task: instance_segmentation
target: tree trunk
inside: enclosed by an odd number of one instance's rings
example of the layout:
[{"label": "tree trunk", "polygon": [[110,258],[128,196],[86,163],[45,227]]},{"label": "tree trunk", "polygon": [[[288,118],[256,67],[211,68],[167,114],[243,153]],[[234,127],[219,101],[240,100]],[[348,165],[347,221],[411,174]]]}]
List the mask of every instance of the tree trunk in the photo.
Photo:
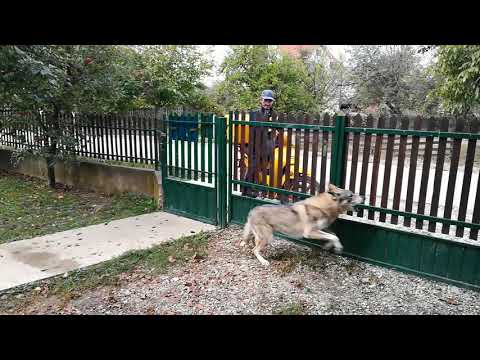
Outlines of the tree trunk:
[{"label": "tree trunk", "polygon": [[49,156],[47,159],[48,173],[49,186],[52,188],[55,188],[56,181],[55,174],[55,163],[53,157]]},{"label": "tree trunk", "polygon": [[58,116],[59,112],[56,106],[52,116],[51,123],[53,128],[50,137],[51,143],[48,149],[47,162],[48,175],[49,185],[51,188],[55,188],[56,183],[55,170],[55,164],[58,150],[57,146],[59,129],[60,129]]}]

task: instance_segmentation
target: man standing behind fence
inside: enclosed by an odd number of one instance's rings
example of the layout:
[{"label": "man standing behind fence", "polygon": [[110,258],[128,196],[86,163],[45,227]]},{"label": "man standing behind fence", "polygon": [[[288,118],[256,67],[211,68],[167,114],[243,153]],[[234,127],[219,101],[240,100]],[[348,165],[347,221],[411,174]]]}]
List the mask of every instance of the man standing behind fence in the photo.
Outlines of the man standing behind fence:
[{"label": "man standing behind fence", "polygon": [[[274,148],[278,143],[278,135],[276,129],[269,129],[259,126],[255,127],[250,127],[250,130],[253,134],[251,141],[247,146],[252,148],[252,152],[248,151],[249,157],[247,171],[245,175],[244,181],[254,183],[255,181],[255,171],[257,167],[257,160],[261,158],[260,153],[264,148],[266,150],[266,154],[261,154],[266,163],[271,162],[270,155]],[[274,96],[274,92],[271,90],[265,90],[261,92],[260,101],[260,108],[252,113],[251,111],[250,120],[253,121],[276,121],[277,113],[273,110]],[[260,150],[255,148],[256,138],[258,137],[262,138],[263,131],[267,131],[267,141],[266,146],[260,146]],[[253,190],[249,187],[241,187],[242,195],[246,196],[257,197],[257,191]]]}]

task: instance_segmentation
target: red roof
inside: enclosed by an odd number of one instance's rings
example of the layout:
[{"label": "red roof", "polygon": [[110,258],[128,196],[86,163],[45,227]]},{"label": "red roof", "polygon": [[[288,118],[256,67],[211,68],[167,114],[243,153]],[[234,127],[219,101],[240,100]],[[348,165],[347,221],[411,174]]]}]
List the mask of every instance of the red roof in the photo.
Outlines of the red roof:
[{"label": "red roof", "polygon": [[292,56],[296,57],[300,55],[301,50],[308,49],[312,49],[319,45],[279,45],[279,48],[280,50],[285,52]]}]

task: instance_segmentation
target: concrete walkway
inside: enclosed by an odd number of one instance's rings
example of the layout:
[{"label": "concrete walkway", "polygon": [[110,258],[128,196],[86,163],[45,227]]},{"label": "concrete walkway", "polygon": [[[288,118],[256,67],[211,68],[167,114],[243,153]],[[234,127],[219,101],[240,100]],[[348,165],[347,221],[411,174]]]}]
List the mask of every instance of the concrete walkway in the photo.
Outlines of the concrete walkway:
[{"label": "concrete walkway", "polygon": [[6,289],[53,276],[108,260],[118,256],[130,250],[143,249],[166,241],[202,231],[214,230],[214,226],[164,212],[156,212],[147,214],[90,226],[0,245],[0,290]]}]

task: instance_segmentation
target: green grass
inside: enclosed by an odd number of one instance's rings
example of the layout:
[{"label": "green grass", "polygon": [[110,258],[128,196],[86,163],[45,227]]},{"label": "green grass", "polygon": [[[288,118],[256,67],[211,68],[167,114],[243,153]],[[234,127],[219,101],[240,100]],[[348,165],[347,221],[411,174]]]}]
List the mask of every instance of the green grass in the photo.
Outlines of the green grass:
[{"label": "green grass", "polygon": [[155,200],[146,196],[134,194],[125,194],[110,196],[89,192],[73,190],[67,191],[50,189],[45,181],[0,171],[0,243],[20,240],[85,226],[107,222],[114,220],[151,212],[156,210]]},{"label": "green grass", "polygon": [[273,255],[269,257],[276,262],[276,270],[283,276],[288,274],[295,270],[296,267],[301,264],[310,268],[315,271],[321,270],[324,268],[324,264],[319,261],[317,252],[322,250],[315,249],[314,251],[309,253],[302,251],[294,251],[290,250],[278,251]]},{"label": "green grass", "polygon": [[52,292],[56,295],[78,295],[78,293],[86,290],[93,289],[101,285],[110,285],[115,286],[119,284],[121,275],[136,269],[153,275],[163,273],[173,264],[177,264],[182,265],[194,257],[198,259],[206,257],[209,233],[202,232],[197,234],[185,237],[156,246],[149,249],[131,251],[121,256],[103,263],[81,270],[76,271],[72,273],[66,278],[57,278],[52,287]]},{"label": "green grass", "polygon": [[293,303],[281,308],[274,313],[276,315],[301,315],[305,314],[305,307],[300,303]]},{"label": "green grass", "polygon": [[[148,249],[131,251],[111,260],[69,273],[66,279],[61,275],[48,279],[41,280],[27,285],[18,287],[14,291],[8,290],[0,292],[0,294],[10,293],[8,301],[0,301],[0,313],[5,310],[20,309],[34,302],[38,295],[30,290],[38,286],[47,289],[46,296],[56,296],[62,301],[67,301],[78,297],[88,291],[103,286],[118,286],[124,281],[128,281],[129,278],[134,281],[138,279],[138,275],[150,276],[165,273],[172,265],[183,265],[189,261],[195,261],[206,257],[210,232],[202,232],[197,234],[184,237],[158,245]],[[14,296],[18,294],[25,294],[24,298],[18,299]]]}]

